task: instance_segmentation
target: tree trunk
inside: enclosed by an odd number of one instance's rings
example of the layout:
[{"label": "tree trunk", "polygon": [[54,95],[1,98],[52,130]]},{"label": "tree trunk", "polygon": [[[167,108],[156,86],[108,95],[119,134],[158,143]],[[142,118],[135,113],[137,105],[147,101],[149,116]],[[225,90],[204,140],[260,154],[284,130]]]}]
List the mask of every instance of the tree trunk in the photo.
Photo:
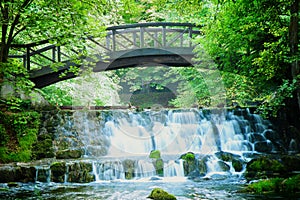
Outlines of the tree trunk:
[{"label": "tree trunk", "polygon": [[[295,58],[297,57],[298,51],[298,43],[299,45],[298,38],[298,33],[299,9],[299,0],[294,0],[294,1],[291,6],[291,11],[290,26],[289,30],[290,40],[290,52],[292,57]],[[292,62],[291,67],[291,77],[294,79],[296,79],[297,75],[299,75],[299,63],[298,59],[296,59]],[[296,92],[296,96],[298,104],[299,112],[300,110],[300,83],[298,80]]]}]

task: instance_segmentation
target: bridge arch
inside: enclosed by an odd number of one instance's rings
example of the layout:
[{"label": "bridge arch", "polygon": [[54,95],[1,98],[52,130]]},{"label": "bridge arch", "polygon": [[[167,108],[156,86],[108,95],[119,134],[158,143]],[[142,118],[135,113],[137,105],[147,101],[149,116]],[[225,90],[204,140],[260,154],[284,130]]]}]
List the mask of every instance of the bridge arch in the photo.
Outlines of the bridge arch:
[{"label": "bridge arch", "polygon": [[[94,60],[93,71],[98,72],[131,67],[160,65],[171,66],[192,66],[192,58],[195,56],[193,51],[194,47],[191,41],[192,38],[200,34],[199,27],[189,23],[180,23],[161,22],[157,23],[144,23],[116,26],[107,28],[107,33],[105,39],[100,38],[87,37],[86,48],[96,59]],[[20,52],[26,52],[26,53],[15,55],[11,55],[11,57],[22,59],[24,64],[30,72],[30,78],[35,84],[36,88],[41,88],[57,82],[76,77],[74,73],[69,72],[64,77],[60,77],[61,73],[67,71],[71,66],[75,66],[85,68],[73,62],[71,58],[63,51],[63,47],[50,44],[46,41],[24,45],[15,45],[16,48],[26,49]],[[39,56],[47,60],[51,63],[62,63],[61,67],[54,71],[49,66],[42,63],[40,64],[41,68],[37,70],[31,68],[34,65],[39,65],[34,58]],[[85,60],[92,60],[86,57]]]}]

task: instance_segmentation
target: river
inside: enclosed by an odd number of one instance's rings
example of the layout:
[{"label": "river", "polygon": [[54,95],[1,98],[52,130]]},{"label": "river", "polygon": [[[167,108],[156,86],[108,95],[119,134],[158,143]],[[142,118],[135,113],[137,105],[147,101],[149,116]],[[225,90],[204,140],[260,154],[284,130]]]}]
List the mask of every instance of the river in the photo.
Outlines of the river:
[{"label": "river", "polygon": [[[18,183],[14,186],[4,183],[0,185],[0,199],[7,199],[104,199],[119,200],[146,199],[153,188],[159,187],[176,196],[177,199],[266,199],[296,199],[297,197],[274,195],[270,194],[258,195],[245,194],[240,192],[247,183],[243,176],[246,164],[254,155],[270,153],[279,153],[277,148],[278,138],[272,128],[272,124],[247,110],[227,111],[205,111],[197,109],[188,109],[184,110],[169,110],[136,112],[130,111],[73,111],[69,113],[58,113],[56,117],[60,123],[55,123],[55,149],[59,150],[61,141],[71,149],[83,149],[84,155],[79,160],[55,160],[55,162],[64,162],[66,170],[62,176],[64,181],[58,182],[52,179],[51,163],[36,166],[36,176],[33,183]],[[80,176],[79,172],[74,176],[74,166],[79,163],[88,163],[91,169],[89,173],[94,177],[92,181],[85,183],[77,183],[75,178]],[[158,174],[153,158],[149,158],[149,153],[154,150],[159,150],[161,154],[159,158],[163,163],[163,174]],[[185,166],[182,155],[190,151],[195,157],[195,162]],[[39,178],[39,171],[43,168],[47,177],[43,182]]]}]

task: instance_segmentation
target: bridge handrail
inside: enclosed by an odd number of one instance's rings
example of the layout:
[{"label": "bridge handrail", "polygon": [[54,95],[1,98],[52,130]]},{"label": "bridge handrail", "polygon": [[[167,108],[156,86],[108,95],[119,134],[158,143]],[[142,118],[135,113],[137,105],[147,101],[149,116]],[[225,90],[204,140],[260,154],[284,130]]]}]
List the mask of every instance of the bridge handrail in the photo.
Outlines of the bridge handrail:
[{"label": "bridge handrail", "polygon": [[191,23],[187,23],[171,22],[146,22],[144,23],[139,23],[123,25],[120,25],[109,27],[105,30],[127,29],[128,28],[146,27],[151,27],[168,26],[172,26],[189,27],[196,27],[201,28],[195,24]]},{"label": "bridge handrail", "polygon": [[[124,47],[125,46],[122,42],[116,40],[116,35],[120,35],[123,39],[130,43],[136,48],[144,48],[145,46],[144,35],[148,34],[148,35],[156,44],[160,44],[160,47],[165,47],[174,43],[179,37],[183,38],[183,34],[187,34],[190,39],[194,35],[200,35],[200,30],[199,32],[200,27],[195,25],[191,23],[163,22],[152,22],[148,23],[142,23],[123,25],[114,26],[106,28],[107,32],[105,44],[100,44],[99,42],[95,41],[93,37],[86,38],[93,43],[100,47],[106,52],[113,52],[118,51],[117,45]],[[51,62],[51,63],[62,62],[62,55],[70,60],[70,56],[62,52],[61,47],[50,43],[50,39],[46,40],[35,42],[27,44],[12,44],[11,47],[18,49],[21,54],[15,55],[10,55],[11,58],[20,58],[23,60],[23,64],[30,72],[30,67],[31,63],[42,66],[38,63],[33,61],[31,57],[35,56],[39,56]],[[127,33],[136,33],[132,35],[140,34],[138,42],[140,43],[139,47],[136,42],[136,38],[126,38],[123,34]],[[173,37],[171,41],[167,43],[166,38],[166,34],[171,32],[177,32],[181,34]],[[157,33],[161,32],[162,36],[162,41],[158,41],[158,38],[148,33]],[[46,55],[45,56],[44,52],[50,51],[49,50],[53,52]],[[34,49],[41,45],[43,46],[38,49]],[[189,43],[189,47],[191,47],[191,43]]]}]

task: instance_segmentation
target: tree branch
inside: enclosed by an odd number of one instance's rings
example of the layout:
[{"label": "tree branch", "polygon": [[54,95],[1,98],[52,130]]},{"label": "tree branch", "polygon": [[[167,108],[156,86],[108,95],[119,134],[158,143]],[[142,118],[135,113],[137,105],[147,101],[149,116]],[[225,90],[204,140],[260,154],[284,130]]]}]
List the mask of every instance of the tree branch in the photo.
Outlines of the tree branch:
[{"label": "tree branch", "polygon": [[17,34],[14,34],[15,29],[19,22],[21,15],[21,14],[25,8],[29,6],[32,2],[32,0],[25,0],[19,9],[17,15],[16,15],[14,20],[10,28],[10,32],[9,32],[7,44],[10,45],[12,42],[14,37],[20,32],[17,32]]}]

